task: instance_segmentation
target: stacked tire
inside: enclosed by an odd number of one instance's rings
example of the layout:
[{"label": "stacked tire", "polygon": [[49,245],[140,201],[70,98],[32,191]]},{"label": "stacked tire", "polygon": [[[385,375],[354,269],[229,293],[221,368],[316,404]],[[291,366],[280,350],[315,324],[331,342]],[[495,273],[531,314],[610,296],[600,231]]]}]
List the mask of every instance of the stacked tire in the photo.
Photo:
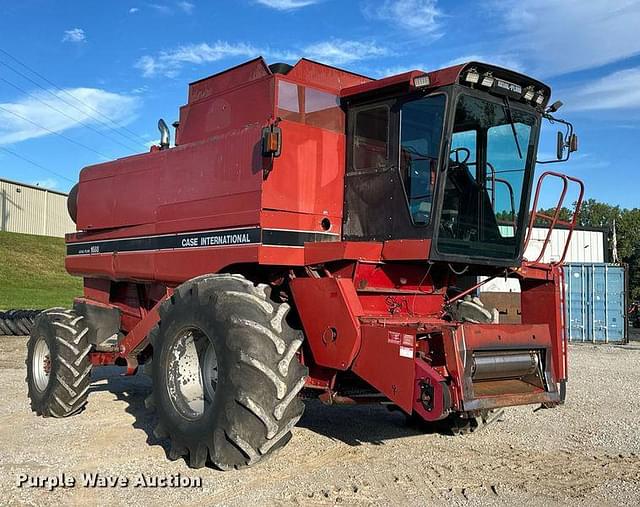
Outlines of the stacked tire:
[{"label": "stacked tire", "polygon": [[11,310],[4,312],[0,312],[0,335],[13,336],[29,335],[33,326],[35,319],[42,311],[29,309],[27,310]]}]

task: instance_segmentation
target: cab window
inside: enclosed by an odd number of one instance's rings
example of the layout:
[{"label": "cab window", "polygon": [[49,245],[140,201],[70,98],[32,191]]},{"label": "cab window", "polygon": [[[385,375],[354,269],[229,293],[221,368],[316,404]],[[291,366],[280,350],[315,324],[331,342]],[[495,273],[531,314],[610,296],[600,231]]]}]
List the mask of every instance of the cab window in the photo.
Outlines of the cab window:
[{"label": "cab window", "polygon": [[389,147],[389,108],[386,106],[378,106],[361,110],[355,114],[355,123],[353,141],[353,169],[357,171],[383,169],[387,167]]},{"label": "cab window", "polygon": [[445,103],[445,95],[439,94],[404,103],[401,108],[400,143],[400,155],[399,166],[407,202],[413,223],[417,225],[425,225],[429,223],[431,218],[435,180],[437,172],[442,134]]}]

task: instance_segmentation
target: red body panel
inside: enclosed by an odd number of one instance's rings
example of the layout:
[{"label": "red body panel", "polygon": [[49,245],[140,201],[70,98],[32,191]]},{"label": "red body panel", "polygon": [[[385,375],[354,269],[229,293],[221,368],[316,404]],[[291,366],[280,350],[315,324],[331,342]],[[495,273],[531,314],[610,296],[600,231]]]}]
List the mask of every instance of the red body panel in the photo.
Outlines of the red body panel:
[{"label": "red body panel", "polygon": [[411,413],[414,402],[414,364],[415,330],[408,330],[400,326],[383,327],[374,325],[362,325],[362,345],[353,366],[353,371],[392,400],[405,411]]},{"label": "red body panel", "polygon": [[[312,214],[316,216],[316,225],[311,230],[323,231],[320,222],[324,216],[334,217],[333,232],[340,233],[343,202],[344,180],[345,136],[334,132],[285,120],[278,125],[282,128],[284,142],[296,149],[283,149],[282,155],[275,160],[273,170],[263,184],[262,201],[262,208],[266,210],[279,210],[295,213]],[[293,217],[285,219],[290,222]]]},{"label": "red body panel", "polygon": [[305,335],[309,337],[309,344],[315,363],[321,366],[339,370],[345,370],[349,368],[356,354],[360,348],[360,326],[357,318],[364,314],[351,279],[331,278],[318,279],[306,278],[297,278],[291,282],[291,287],[301,319],[305,329]]}]

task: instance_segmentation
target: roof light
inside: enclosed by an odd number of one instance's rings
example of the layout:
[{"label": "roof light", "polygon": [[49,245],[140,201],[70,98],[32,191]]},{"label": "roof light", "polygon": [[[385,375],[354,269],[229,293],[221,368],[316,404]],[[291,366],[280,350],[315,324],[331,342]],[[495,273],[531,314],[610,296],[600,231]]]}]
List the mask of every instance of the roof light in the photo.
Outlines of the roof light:
[{"label": "roof light", "polygon": [[417,88],[420,88],[425,87],[430,85],[430,79],[428,75],[424,74],[425,75],[418,76],[413,79],[413,86]]},{"label": "roof light", "polygon": [[475,68],[471,68],[466,74],[465,77],[465,81],[471,83],[476,84],[478,83],[480,78],[480,74],[478,72]]},{"label": "roof light", "polygon": [[544,95],[540,92],[539,91],[535,98],[535,101],[537,105],[542,105],[545,99]]},{"label": "roof light", "polygon": [[524,100],[529,101],[533,99],[534,95],[534,90],[532,86],[530,86],[526,88],[523,96]]},{"label": "roof light", "polygon": [[484,75],[480,84],[485,87],[489,87],[493,86],[495,80],[491,73],[489,72]]}]

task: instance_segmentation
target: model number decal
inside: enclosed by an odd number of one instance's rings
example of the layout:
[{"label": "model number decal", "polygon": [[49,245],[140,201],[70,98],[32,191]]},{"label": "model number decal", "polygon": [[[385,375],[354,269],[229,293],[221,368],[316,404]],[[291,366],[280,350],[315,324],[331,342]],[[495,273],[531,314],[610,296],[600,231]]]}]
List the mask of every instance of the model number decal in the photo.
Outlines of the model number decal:
[{"label": "model number decal", "polygon": [[217,246],[224,245],[248,244],[252,243],[251,236],[247,233],[239,233],[237,234],[232,234],[216,235],[197,237],[184,238],[181,242],[182,247]]},{"label": "model number decal", "polygon": [[208,231],[127,238],[89,242],[73,242],[67,244],[67,255],[87,255],[112,253],[183,249],[190,248],[204,248],[261,244],[269,246],[303,247],[306,242],[336,241],[340,239],[339,234],[325,232],[267,229],[262,230],[258,227],[251,228],[212,230]]}]

